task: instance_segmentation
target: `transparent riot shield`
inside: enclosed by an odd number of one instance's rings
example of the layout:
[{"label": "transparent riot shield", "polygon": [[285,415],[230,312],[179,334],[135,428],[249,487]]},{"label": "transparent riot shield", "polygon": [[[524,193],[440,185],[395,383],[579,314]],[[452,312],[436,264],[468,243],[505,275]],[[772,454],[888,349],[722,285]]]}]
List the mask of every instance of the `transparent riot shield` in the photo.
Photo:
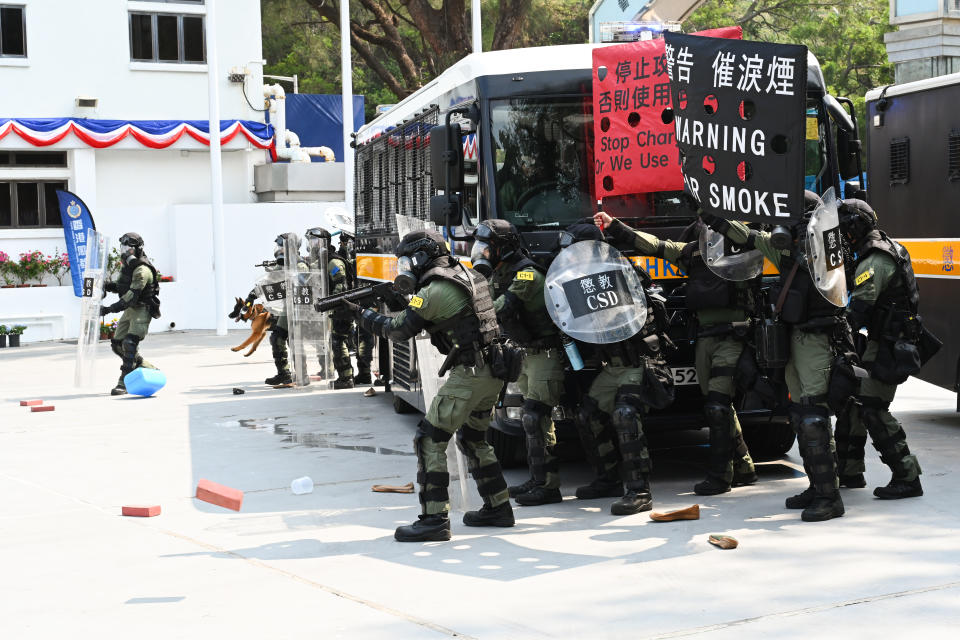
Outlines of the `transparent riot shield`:
[{"label": "transparent riot shield", "polygon": [[290,233],[284,241],[284,271],[286,287],[285,307],[287,322],[291,375],[295,386],[299,388],[310,385],[308,358],[308,351],[316,351],[318,344],[327,342],[329,337],[326,331],[326,323],[324,315],[316,309],[315,302],[325,289],[326,267],[326,251],[319,257],[325,261],[321,264],[300,258],[300,239],[296,236]]},{"label": "transparent riot shield", "polygon": [[598,344],[616,343],[628,339],[641,330],[647,319],[647,306],[642,281],[629,261],[618,251],[608,244],[597,241],[582,241],[574,244],[561,251],[550,266],[546,278],[544,293],[547,310],[553,322],[567,335],[583,342]]},{"label": "transparent riot shield", "polygon": [[758,249],[744,250],[724,236],[704,225],[701,231],[699,239],[699,245],[702,257],[708,269],[716,275],[726,280],[733,281],[743,281],[755,278],[762,272],[764,259],[762,254]]},{"label": "transparent riot shield", "polygon": [[110,244],[109,238],[103,234],[94,230],[89,230],[86,240],[85,255],[80,257],[78,267],[82,274],[81,321],[78,339],[75,372],[75,386],[79,388],[93,388],[95,384],[95,366],[100,338],[100,309],[104,293]]},{"label": "transparent riot shield", "polygon": [[[480,499],[474,488],[469,484],[466,461],[452,438],[446,450],[448,472],[450,476],[449,496],[452,511],[463,512],[479,508]],[[431,343],[429,337],[424,332],[414,340],[418,373],[425,406],[430,406],[444,380],[437,376],[445,358]],[[418,218],[398,214],[396,218],[399,238],[403,238],[406,234],[416,231],[429,230],[443,233],[438,226]]]},{"label": "transparent riot shield", "polygon": [[255,286],[258,296],[265,308],[275,315],[286,314],[286,275],[283,269],[278,269],[273,271],[269,271],[256,282]]},{"label": "transparent riot shield", "polygon": [[[314,300],[332,295],[328,275],[329,259],[332,249],[328,241],[322,238],[307,238],[307,255],[308,277]],[[329,313],[321,313],[320,317],[312,327],[310,339],[321,369],[325,378],[331,380],[336,376],[333,370],[331,337],[332,321]]]},{"label": "transparent riot shield", "polygon": [[837,204],[832,186],[821,198],[821,203],[811,215],[806,231],[807,245],[806,253],[809,272],[817,289],[826,300],[837,307],[844,307],[847,302],[847,290]]}]

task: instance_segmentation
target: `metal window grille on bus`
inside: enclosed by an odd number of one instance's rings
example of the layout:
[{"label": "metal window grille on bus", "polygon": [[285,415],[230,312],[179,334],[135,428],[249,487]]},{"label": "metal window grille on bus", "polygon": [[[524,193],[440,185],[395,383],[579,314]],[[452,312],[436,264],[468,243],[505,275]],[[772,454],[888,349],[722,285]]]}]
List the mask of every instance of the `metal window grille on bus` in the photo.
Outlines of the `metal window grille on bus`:
[{"label": "metal window grille on bus", "polygon": [[890,175],[890,185],[903,184],[907,184],[909,180],[909,138],[904,137],[902,138],[896,138],[891,140],[889,149]]}]

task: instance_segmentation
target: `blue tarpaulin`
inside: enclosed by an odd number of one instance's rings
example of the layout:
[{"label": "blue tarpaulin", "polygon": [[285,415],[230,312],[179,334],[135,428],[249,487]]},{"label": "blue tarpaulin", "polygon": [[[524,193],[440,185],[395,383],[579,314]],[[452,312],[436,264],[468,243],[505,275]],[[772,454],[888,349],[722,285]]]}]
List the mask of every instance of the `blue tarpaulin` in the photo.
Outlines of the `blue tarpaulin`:
[{"label": "blue tarpaulin", "polygon": [[[337,162],[343,161],[342,100],[340,95],[312,94],[286,94],[286,127],[298,135],[302,146],[327,146],[333,150]],[[364,95],[353,95],[354,130],[365,124],[364,111]],[[322,161],[322,158],[313,158],[313,162]]]}]

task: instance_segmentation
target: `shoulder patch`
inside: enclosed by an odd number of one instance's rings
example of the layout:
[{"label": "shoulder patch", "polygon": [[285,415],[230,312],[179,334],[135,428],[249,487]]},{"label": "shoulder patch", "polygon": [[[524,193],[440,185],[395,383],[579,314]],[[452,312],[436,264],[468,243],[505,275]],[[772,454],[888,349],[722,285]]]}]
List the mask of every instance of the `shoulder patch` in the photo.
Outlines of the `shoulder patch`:
[{"label": "shoulder patch", "polygon": [[528,270],[526,271],[521,271],[517,272],[515,280],[526,281],[533,281],[535,278],[534,272]]},{"label": "shoulder patch", "polygon": [[424,301],[422,297],[418,296],[413,296],[409,302],[409,306],[417,309],[421,309]]},{"label": "shoulder patch", "polygon": [[872,277],[874,273],[874,269],[872,267],[855,278],[855,286],[859,286],[868,280]]}]

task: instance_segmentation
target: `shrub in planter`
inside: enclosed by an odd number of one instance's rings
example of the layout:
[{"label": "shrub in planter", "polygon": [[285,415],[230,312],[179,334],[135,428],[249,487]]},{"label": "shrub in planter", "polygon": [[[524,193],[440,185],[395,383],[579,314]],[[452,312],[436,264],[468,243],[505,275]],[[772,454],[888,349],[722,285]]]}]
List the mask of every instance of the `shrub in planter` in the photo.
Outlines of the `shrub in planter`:
[{"label": "shrub in planter", "polygon": [[20,286],[26,286],[27,281],[39,277],[47,270],[47,263],[42,252],[38,250],[20,253],[19,267],[17,275],[20,282]]},{"label": "shrub in planter", "polygon": [[100,328],[100,340],[109,340],[113,338],[115,334],[118,323],[116,319],[109,323],[105,323],[103,319],[101,319]]},{"label": "shrub in planter", "polygon": [[0,279],[4,281],[3,288],[9,288],[15,286],[16,277],[13,270],[15,264],[6,252],[0,251]]},{"label": "shrub in planter", "polygon": [[20,347],[20,337],[27,327],[23,325],[15,325],[8,331],[9,339],[9,345],[12,347]]},{"label": "shrub in planter", "polygon": [[7,327],[4,325],[0,325],[0,348],[4,348],[7,347]]},{"label": "shrub in planter", "polygon": [[70,270],[69,254],[65,253],[60,253],[57,248],[53,256],[47,256],[47,272],[54,276],[57,280],[59,286],[63,286],[63,279]]}]

